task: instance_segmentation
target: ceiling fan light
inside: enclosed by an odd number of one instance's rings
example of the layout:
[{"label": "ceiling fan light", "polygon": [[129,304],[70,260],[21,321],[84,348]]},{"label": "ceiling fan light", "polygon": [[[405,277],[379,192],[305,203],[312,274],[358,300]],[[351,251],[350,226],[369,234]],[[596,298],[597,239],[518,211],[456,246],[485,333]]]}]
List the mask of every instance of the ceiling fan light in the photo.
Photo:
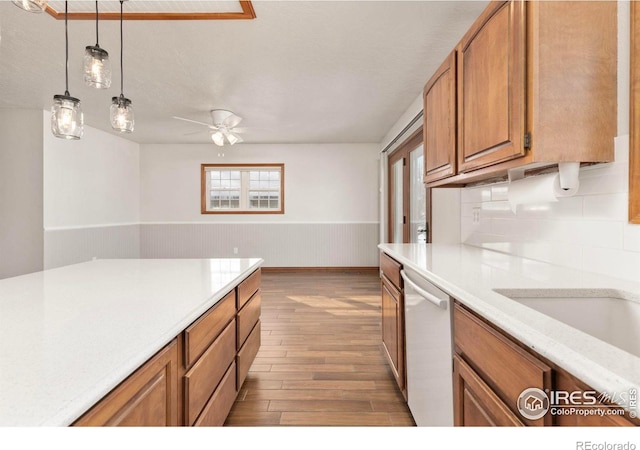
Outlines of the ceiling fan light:
[{"label": "ceiling fan light", "polygon": [[134,119],[134,112],[130,100],[121,95],[121,96],[112,98],[112,103],[110,109],[110,121],[113,129],[122,133],[129,133],[133,132],[135,122]]},{"label": "ceiling fan light", "polygon": [[218,146],[224,146],[224,135],[220,132],[218,131],[211,134],[211,138],[215,145],[216,144]]},{"label": "ceiling fan light", "polygon": [[76,140],[81,138],[83,134],[83,114],[79,99],[66,95],[54,95],[54,101],[51,110],[51,130],[55,137],[71,140]]},{"label": "ceiling fan light", "polygon": [[46,10],[47,4],[47,0],[12,0],[13,4],[26,11],[34,13],[40,13]]},{"label": "ceiling fan light", "polygon": [[84,59],[84,81],[88,86],[100,89],[108,89],[111,85],[111,67],[108,52],[96,45],[97,46],[87,46],[85,50]]}]

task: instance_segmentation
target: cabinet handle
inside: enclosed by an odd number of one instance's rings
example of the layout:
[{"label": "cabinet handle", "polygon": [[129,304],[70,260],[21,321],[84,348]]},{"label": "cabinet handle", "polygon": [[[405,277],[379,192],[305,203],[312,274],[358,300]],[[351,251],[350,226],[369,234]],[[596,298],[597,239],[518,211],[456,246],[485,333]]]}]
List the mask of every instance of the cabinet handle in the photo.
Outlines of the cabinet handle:
[{"label": "cabinet handle", "polygon": [[404,281],[418,294],[422,297],[435,305],[440,308],[446,310],[448,305],[448,300],[441,299],[423,289],[410,279],[404,270],[401,270],[400,273]]}]

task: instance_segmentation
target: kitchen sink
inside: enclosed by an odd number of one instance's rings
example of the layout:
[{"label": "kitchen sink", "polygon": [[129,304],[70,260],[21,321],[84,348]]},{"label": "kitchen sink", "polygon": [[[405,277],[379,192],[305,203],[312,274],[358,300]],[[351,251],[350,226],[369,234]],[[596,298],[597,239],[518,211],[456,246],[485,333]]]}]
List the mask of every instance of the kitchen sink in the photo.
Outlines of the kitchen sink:
[{"label": "kitchen sink", "polygon": [[495,289],[494,291],[539,312],[625,351],[640,357],[640,298],[636,295],[622,291],[609,289]]}]

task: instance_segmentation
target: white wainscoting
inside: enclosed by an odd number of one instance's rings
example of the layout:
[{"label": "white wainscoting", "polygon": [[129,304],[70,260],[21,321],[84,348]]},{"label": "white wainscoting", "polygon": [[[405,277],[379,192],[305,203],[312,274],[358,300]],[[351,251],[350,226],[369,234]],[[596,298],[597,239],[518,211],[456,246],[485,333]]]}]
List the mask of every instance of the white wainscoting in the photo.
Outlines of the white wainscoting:
[{"label": "white wainscoting", "polygon": [[180,223],[176,224],[141,224],[140,235],[140,253],[142,258],[200,258],[223,257],[263,257],[265,267],[377,267],[379,256],[377,247],[379,230],[379,223],[225,223],[213,224],[191,223]]},{"label": "white wainscoting", "polygon": [[233,224],[169,223],[165,224],[130,224],[45,230],[44,268],[49,269],[96,259],[119,258],[204,258],[227,257],[260,257],[265,260],[264,267],[377,267],[379,258],[378,248],[379,223],[241,223]]},{"label": "white wainscoting", "polygon": [[88,261],[94,258],[100,259],[127,258],[140,258],[140,225],[136,224],[115,225],[75,228],[53,229],[45,230],[44,237],[44,268],[48,269]]}]

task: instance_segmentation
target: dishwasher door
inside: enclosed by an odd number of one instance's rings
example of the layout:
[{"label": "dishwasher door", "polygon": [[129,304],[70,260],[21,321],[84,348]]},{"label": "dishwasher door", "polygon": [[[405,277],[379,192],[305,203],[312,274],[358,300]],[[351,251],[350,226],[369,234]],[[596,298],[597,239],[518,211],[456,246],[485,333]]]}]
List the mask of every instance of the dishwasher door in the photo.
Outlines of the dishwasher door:
[{"label": "dishwasher door", "polygon": [[417,426],[453,426],[453,386],[452,363],[452,326],[451,299],[447,294],[410,269],[404,269],[401,273],[404,279],[405,301],[406,360],[407,370],[407,390],[408,404]]}]

